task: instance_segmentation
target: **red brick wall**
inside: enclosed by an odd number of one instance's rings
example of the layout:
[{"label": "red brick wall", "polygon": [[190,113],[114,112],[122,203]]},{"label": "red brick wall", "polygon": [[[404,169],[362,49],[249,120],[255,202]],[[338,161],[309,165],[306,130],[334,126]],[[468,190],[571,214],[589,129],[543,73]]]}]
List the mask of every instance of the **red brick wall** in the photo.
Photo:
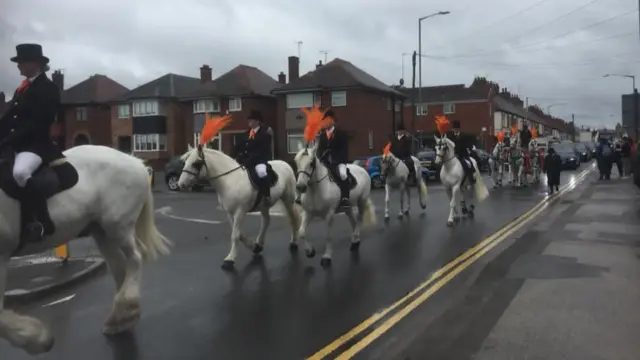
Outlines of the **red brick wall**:
[{"label": "red brick wall", "polygon": [[[117,149],[118,145],[118,138],[121,136],[132,136],[132,121],[131,117],[132,111],[132,107],[129,103],[130,111],[130,117],[127,119],[118,119],[118,104],[114,105],[111,105],[110,119],[112,139],[111,137],[111,146]],[[132,147],[133,150],[133,144]]]},{"label": "red brick wall", "polygon": [[86,105],[87,113],[87,121],[77,121],[76,109],[80,106],[64,106],[64,127],[66,134],[66,148],[73,147],[75,138],[82,133],[89,138],[91,144],[100,145],[111,146],[111,115],[110,106],[106,105]]}]

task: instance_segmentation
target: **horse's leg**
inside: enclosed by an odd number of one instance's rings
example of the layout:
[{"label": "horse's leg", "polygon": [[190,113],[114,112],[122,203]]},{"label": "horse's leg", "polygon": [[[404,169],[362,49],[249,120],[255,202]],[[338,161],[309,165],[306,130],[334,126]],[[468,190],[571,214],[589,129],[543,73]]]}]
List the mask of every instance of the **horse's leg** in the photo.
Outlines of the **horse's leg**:
[{"label": "horse's leg", "polygon": [[261,224],[258,235],[255,241],[253,249],[254,254],[259,254],[263,251],[265,238],[267,230],[270,224],[271,217],[270,216],[269,208],[262,208],[261,213]]},{"label": "horse's leg", "polygon": [[[135,230],[133,226],[129,228],[121,228],[114,225],[112,229],[106,227],[103,241],[107,241],[116,244],[122,254],[124,262],[124,278],[121,287],[116,293],[113,303],[113,307],[104,324],[103,331],[106,334],[116,334],[130,329],[137,323],[140,317],[140,287],[142,263],[142,257],[135,239]],[[110,265],[117,266],[116,259],[111,259]]]},{"label": "horse's leg", "polygon": [[335,212],[332,210],[330,210],[325,217],[326,224],[325,245],[325,250],[322,256],[321,261],[321,266],[329,266],[331,265],[333,249],[332,246],[332,228],[334,217]]},{"label": "horse's leg", "polygon": [[50,351],[54,344],[54,339],[49,329],[38,319],[24,315],[20,315],[8,309],[4,308],[4,295],[6,288],[8,272],[8,267],[10,259],[8,255],[6,256],[0,256],[0,338],[4,338],[13,346],[20,348],[33,355],[44,353]]},{"label": "horse's leg", "polygon": [[398,216],[398,218],[402,218],[404,214],[404,202],[405,188],[409,185],[405,182],[401,182],[398,190],[400,201],[400,206]]},{"label": "horse's leg", "polygon": [[385,211],[384,216],[385,220],[388,220],[390,217],[389,212],[389,208],[390,196],[391,188],[389,184],[385,184]]},{"label": "horse's leg", "polygon": [[222,266],[222,268],[226,270],[230,270],[234,268],[235,262],[237,255],[237,246],[238,242],[243,242],[248,249],[253,249],[253,244],[250,243],[246,237],[242,235],[240,227],[245,214],[244,212],[240,211],[236,211],[233,216],[229,214],[230,222],[232,226],[232,231],[230,241],[230,252],[224,260]]},{"label": "horse's leg", "polygon": [[357,251],[359,248],[361,239],[360,228],[361,221],[357,220],[352,208],[345,213],[351,225],[353,230],[352,235],[350,249],[352,251]]},{"label": "horse's leg", "polygon": [[306,235],[306,231],[309,224],[312,218],[312,217],[307,211],[303,211],[302,213],[300,227],[298,233],[299,240],[305,248],[305,253],[308,258],[313,258],[316,253],[315,249],[311,242],[307,239]]},{"label": "horse's leg", "polygon": [[450,212],[449,216],[447,220],[447,226],[453,226],[454,222],[455,199],[453,191],[453,188],[445,187],[448,198],[449,196],[450,203],[449,201],[450,207]]},{"label": "horse's leg", "polygon": [[295,206],[294,200],[290,201],[283,201],[284,207],[292,229],[292,233],[290,241],[289,248],[292,251],[296,251],[298,248],[298,242],[299,234],[298,234],[300,226],[300,216]]},{"label": "horse's leg", "polygon": [[[405,190],[407,197],[407,206],[404,212],[404,215],[408,216],[410,212],[411,206],[410,186],[407,185],[409,184],[405,184]],[[419,189],[420,185],[418,181],[416,179],[416,186],[418,190],[417,189],[418,193],[420,191]]]}]

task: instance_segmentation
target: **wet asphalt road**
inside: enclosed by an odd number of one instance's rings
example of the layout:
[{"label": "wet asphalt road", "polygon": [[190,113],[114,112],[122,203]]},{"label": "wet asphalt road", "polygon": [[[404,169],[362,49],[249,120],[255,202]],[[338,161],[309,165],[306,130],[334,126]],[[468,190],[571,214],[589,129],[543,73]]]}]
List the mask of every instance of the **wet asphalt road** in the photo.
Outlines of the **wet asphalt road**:
[{"label": "wet asphalt road", "polygon": [[[246,248],[240,246],[235,273],[224,272],[219,266],[229,250],[230,230],[223,212],[217,209],[215,194],[196,194],[156,193],[156,209],[164,209],[157,216],[158,228],[176,244],[172,255],[145,267],[143,278],[142,318],[134,332],[109,339],[100,334],[102,323],[110,309],[115,287],[109,275],[100,276],[80,286],[27,305],[21,310],[38,317],[50,325],[56,337],[55,349],[37,359],[145,360],[182,359],[269,359],[280,360],[301,359],[314,353],[376,312],[392,303],[413,289],[431,273],[526,211],[546,194],[543,186],[516,190],[508,187],[492,192],[489,198],[476,209],[475,219],[462,221],[453,230],[445,226],[448,209],[446,195],[439,185],[429,187],[429,204],[423,216],[415,199],[410,219],[402,221],[393,218],[387,226],[382,221],[384,192],[375,191],[373,196],[379,223],[375,230],[365,232],[358,257],[349,252],[350,227],[343,216],[334,222],[336,239],[332,268],[321,269],[319,256],[307,260],[302,251],[292,255],[288,250],[290,230],[284,217],[274,216],[266,241],[262,261],[254,261]],[[0,360],[33,359],[24,353],[0,341]],[[260,216],[248,216],[243,231],[252,238],[257,233]],[[321,250],[322,224],[316,221],[307,232]],[[72,294],[76,295],[71,301],[46,307],[42,306]],[[398,200],[393,198],[391,216],[397,214]],[[195,218],[213,223],[180,220],[175,217]],[[577,173],[563,172],[563,182]]]}]

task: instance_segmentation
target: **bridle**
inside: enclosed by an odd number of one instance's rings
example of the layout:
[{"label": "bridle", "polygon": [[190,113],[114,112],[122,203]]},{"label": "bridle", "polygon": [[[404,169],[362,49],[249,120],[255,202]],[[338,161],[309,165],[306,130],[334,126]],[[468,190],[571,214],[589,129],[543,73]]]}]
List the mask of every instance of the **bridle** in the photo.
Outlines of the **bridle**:
[{"label": "bridle", "polygon": [[386,177],[392,170],[395,171],[401,160],[396,158],[395,164],[394,161],[393,163],[394,157],[389,156],[387,157],[383,157],[382,162],[389,164],[386,169],[382,174],[383,177]]},{"label": "bridle", "polygon": [[436,145],[436,149],[437,148],[443,153],[441,154],[437,152],[436,153],[436,159],[440,158],[443,165],[448,162],[454,159],[456,157],[454,156],[453,156],[448,159],[445,158],[445,156],[448,152],[449,150],[449,146],[445,143],[443,139],[440,139]]},{"label": "bridle", "polygon": [[317,180],[313,180],[313,176],[317,168],[317,162],[318,160],[316,156],[309,154],[308,150],[309,149],[305,148],[303,155],[311,158],[309,165],[311,169],[310,171],[302,170],[298,170],[295,177],[299,177],[300,173],[308,177],[307,186],[311,186],[319,183],[329,176],[329,172],[323,177]]},{"label": "bridle", "polygon": [[233,172],[244,167],[240,165],[230,170],[218,175],[214,176],[213,177],[209,175],[209,170],[206,162],[204,156],[202,145],[198,145],[197,149],[197,154],[198,158],[190,165],[195,171],[188,169],[183,168],[181,172],[191,175],[196,179],[199,178],[203,168],[205,169],[205,176],[207,180],[214,180],[223,177]]}]

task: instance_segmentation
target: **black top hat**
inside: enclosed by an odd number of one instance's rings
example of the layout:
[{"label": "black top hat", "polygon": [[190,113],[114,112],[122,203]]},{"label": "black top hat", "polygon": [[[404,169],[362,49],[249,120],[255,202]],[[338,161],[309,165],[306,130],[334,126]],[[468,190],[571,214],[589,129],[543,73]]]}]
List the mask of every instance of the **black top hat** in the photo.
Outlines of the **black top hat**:
[{"label": "black top hat", "polygon": [[323,118],[327,118],[330,117],[334,119],[334,121],[337,121],[335,117],[335,116],[334,112],[330,109],[326,111],[323,117]]},{"label": "black top hat", "polygon": [[453,130],[454,129],[459,129],[460,127],[460,121],[456,120],[455,119],[452,123]]},{"label": "black top hat", "polygon": [[262,122],[263,120],[263,118],[261,112],[256,110],[251,110],[250,115],[249,113],[248,119],[254,120]]},{"label": "black top hat", "polygon": [[40,62],[43,64],[49,64],[49,58],[43,55],[42,46],[38,44],[19,44],[16,47],[17,56],[11,58],[10,60],[17,63],[26,62]]},{"label": "black top hat", "polygon": [[396,127],[396,132],[402,132],[406,131],[404,124],[401,120]]}]

